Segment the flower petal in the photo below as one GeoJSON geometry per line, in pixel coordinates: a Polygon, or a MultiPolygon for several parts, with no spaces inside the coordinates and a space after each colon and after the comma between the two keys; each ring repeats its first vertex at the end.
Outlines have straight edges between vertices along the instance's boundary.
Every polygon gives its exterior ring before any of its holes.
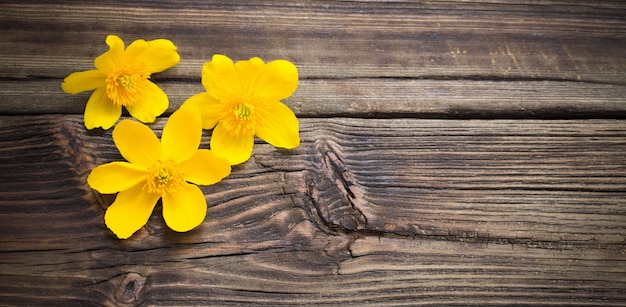
{"type": "Polygon", "coordinates": [[[97,88],[90,97],[86,105],[84,116],[84,124],[87,129],[93,129],[101,126],[104,130],[111,128],[120,117],[121,115],[121,106],[116,105],[108,98],[105,88],[97,88]]]}
{"type": "Polygon", "coordinates": [[[239,88],[237,88],[238,93],[241,93],[249,96],[253,88],[260,74],[265,68],[265,64],[261,58],[254,57],[249,60],[238,61],[234,65],[238,83],[239,83],[239,88]]]}
{"type": "Polygon", "coordinates": [[[221,54],[214,54],[211,62],[207,62],[203,65],[202,74],[202,83],[207,91],[216,101],[223,102],[227,101],[231,99],[236,90],[240,88],[240,84],[235,74],[234,65],[231,59],[221,54]]]}
{"type": "Polygon", "coordinates": [[[126,190],[141,182],[146,180],[147,170],[129,163],[127,162],[111,162],[97,167],[92,170],[87,179],[89,186],[101,193],[106,194],[110,194],[126,190]]]}
{"type": "Polygon", "coordinates": [[[162,153],[161,145],[157,137],[151,129],[145,125],[131,120],[123,120],[115,127],[112,134],[114,142],[124,158],[131,163],[147,169],[155,164],[157,160],[161,159],[162,153]]]}
{"type": "Polygon", "coordinates": [[[298,85],[298,71],[295,65],[288,61],[284,60],[276,60],[267,63],[260,73],[254,85],[254,96],[269,100],[280,100],[291,96],[295,91],[298,85]]]}
{"type": "Polygon", "coordinates": [[[162,132],[161,141],[163,152],[163,160],[171,159],[175,161],[180,162],[187,160],[195,154],[200,144],[202,135],[202,128],[200,115],[194,112],[193,109],[187,107],[181,108],[173,113],[169,118],[162,132]]]}
{"type": "Polygon", "coordinates": [[[163,195],[163,216],[166,223],[172,230],[179,232],[189,231],[202,223],[206,217],[207,205],[206,200],[202,191],[195,185],[184,183],[173,193],[163,195]]]}
{"type": "Polygon", "coordinates": [[[202,125],[203,129],[213,129],[219,120],[219,114],[223,106],[217,101],[213,99],[211,95],[206,92],[204,92],[192,96],[185,101],[181,107],[191,107],[196,108],[195,111],[199,113],[201,117],[202,125]]]}
{"type": "Polygon", "coordinates": [[[71,94],[76,94],[81,92],[88,91],[101,87],[105,87],[105,82],[107,75],[102,72],[98,70],[87,70],[89,71],[74,72],[64,79],[64,81],[61,86],[64,92],[71,94]]]}
{"type": "Polygon", "coordinates": [[[164,113],[167,109],[169,105],[169,101],[167,95],[155,84],[147,80],[141,80],[146,83],[141,85],[144,92],[141,100],[135,101],[130,105],[126,107],[131,116],[145,123],[151,123],[155,121],[156,117],[164,113]]]}
{"type": "Polygon", "coordinates": [[[210,143],[210,147],[212,152],[219,157],[222,157],[228,160],[231,165],[234,165],[242,163],[248,160],[252,154],[254,142],[254,135],[246,135],[232,136],[223,125],[218,124],[213,131],[210,143]]]}
{"type": "Polygon", "coordinates": [[[157,39],[150,41],[138,40],[134,42],[126,49],[126,53],[131,62],[139,63],[150,73],[155,73],[163,71],[178,64],[180,60],[180,55],[176,52],[177,48],[172,41],[165,39],[157,39]]]}
{"type": "Polygon", "coordinates": [[[110,49],[106,52],[96,58],[94,62],[96,68],[105,72],[106,73],[110,73],[114,71],[123,64],[122,62],[124,55],[124,44],[123,40],[119,37],[115,35],[108,35],[106,39],[106,43],[110,49]]]}
{"type": "Polygon", "coordinates": [[[143,190],[143,183],[140,183],[127,190],[118,193],[116,199],[107,209],[104,217],[106,225],[110,229],[121,239],[126,239],[146,224],[153,210],[156,203],[161,195],[149,193],[143,190]]]}
{"type": "Polygon", "coordinates": [[[149,43],[142,39],[138,39],[129,44],[129,45],[124,51],[124,58],[125,64],[133,64],[138,62],[137,59],[140,55],[146,52],[149,47],[149,43]]]}
{"type": "Polygon", "coordinates": [[[230,163],[226,159],[218,157],[209,150],[205,149],[195,151],[197,152],[189,159],[180,164],[181,170],[184,175],[185,180],[200,185],[213,185],[229,175],[231,171],[230,163]]]}
{"type": "Polygon", "coordinates": [[[261,58],[257,57],[252,57],[248,62],[259,69],[259,70],[263,68],[265,64],[265,63],[261,58]]]}
{"type": "Polygon", "coordinates": [[[298,147],[300,143],[299,130],[299,123],[294,113],[287,106],[280,102],[276,102],[270,104],[260,112],[258,121],[257,119],[256,134],[257,136],[268,143],[276,147],[291,149],[298,147]]]}

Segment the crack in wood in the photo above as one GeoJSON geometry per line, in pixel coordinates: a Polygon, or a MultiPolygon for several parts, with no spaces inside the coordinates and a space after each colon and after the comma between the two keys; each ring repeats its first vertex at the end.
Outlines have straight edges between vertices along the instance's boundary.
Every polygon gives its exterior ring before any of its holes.
{"type": "MultiPolygon", "coordinates": [[[[536,238],[518,237],[501,237],[472,229],[461,229],[444,225],[438,226],[432,226],[415,221],[397,224],[393,222],[382,223],[384,219],[371,215],[369,221],[365,213],[371,208],[384,206],[384,203],[372,204],[364,194],[365,187],[358,182],[347,165],[342,146],[329,137],[323,137],[314,142],[310,147],[306,170],[304,177],[306,186],[304,200],[304,204],[311,220],[321,231],[335,235],[346,235],[352,239],[367,237],[397,237],[415,240],[428,240],[469,243],[484,245],[490,244],[520,246],[533,249],[570,250],[582,248],[617,250],[624,248],[624,242],[611,243],[582,240],[567,240],[555,241],[536,238]]],[[[385,186],[393,186],[392,182],[385,182],[385,186]]]]}

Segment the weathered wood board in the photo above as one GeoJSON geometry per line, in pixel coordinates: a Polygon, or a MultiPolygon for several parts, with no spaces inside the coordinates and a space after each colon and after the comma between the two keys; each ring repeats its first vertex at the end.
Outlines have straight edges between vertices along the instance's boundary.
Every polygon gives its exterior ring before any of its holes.
{"type": "MultiPolygon", "coordinates": [[[[4,1],[0,3],[0,306],[267,305],[391,306],[406,305],[589,305],[626,306],[626,58],[626,5],[619,1],[568,2],[564,1],[456,1],[434,2],[400,1],[56,1],[4,1]],[[297,92],[284,102],[300,117],[302,145],[293,151],[278,150],[259,141],[251,160],[233,169],[232,175],[216,185],[203,187],[210,208],[203,224],[189,233],[175,233],[164,225],[158,204],[147,225],[128,240],[118,240],[104,225],[103,214],[115,195],[101,195],[90,189],[85,179],[95,165],[122,159],[111,141],[111,131],[86,131],[81,118],[89,93],[68,96],[59,85],[70,72],[92,69],[94,58],[106,50],[105,35],[118,34],[125,40],[168,38],[178,46],[181,64],[151,78],[170,95],[170,109],[151,126],[159,133],[167,118],[189,96],[201,91],[200,68],[215,53],[223,53],[236,60],[259,56],[266,60],[285,58],[298,65],[301,80],[297,92]]],[[[211,131],[205,132],[202,147],[208,147],[211,131]]]]}
{"type": "MultiPolygon", "coordinates": [[[[177,234],[166,228],[157,208],[147,226],[127,242],[118,240],[103,226],[103,211],[114,197],[95,193],[84,183],[88,171],[95,165],[121,159],[110,139],[110,133],[85,133],[80,116],[0,117],[2,132],[2,186],[0,214],[2,257],[1,298],[19,303],[56,302],[60,299],[101,304],[183,304],[205,301],[217,303],[320,304],[348,304],[477,303],[492,297],[495,303],[596,302],[617,303],[624,299],[626,260],[623,245],[626,228],[626,128],[620,121],[442,120],[302,119],[302,145],[294,151],[283,151],[258,143],[253,160],[234,169],[232,175],[217,185],[204,188],[210,208],[205,223],[189,233],[177,234]]],[[[154,126],[159,130],[166,119],[160,119],[154,126]]]]}
{"type": "MultiPolygon", "coordinates": [[[[285,101],[300,117],[357,117],[380,118],[416,117],[421,118],[512,118],[537,119],[570,118],[626,118],[626,86],[622,85],[545,81],[519,81],[511,82],[471,80],[436,80],[351,78],[347,79],[301,79],[297,92],[285,101]]],[[[7,99],[0,106],[0,113],[13,115],[62,113],[67,114],[82,114],[90,92],[71,96],[62,92],[59,80],[46,80],[28,81],[0,81],[0,88],[7,99]]],[[[199,81],[193,82],[164,81],[158,83],[168,94],[171,100],[168,114],[174,111],[191,95],[205,91],[199,81]]]]}
{"type": "Polygon", "coordinates": [[[94,55],[106,50],[103,36],[110,33],[121,35],[127,40],[166,37],[180,46],[181,64],[167,72],[167,76],[182,78],[199,78],[201,65],[215,53],[225,53],[238,60],[261,55],[268,59],[285,58],[297,63],[305,78],[394,77],[442,79],[455,78],[557,80],[625,84],[622,68],[626,65],[623,55],[623,44],[626,28],[624,21],[624,4],[618,1],[597,1],[593,3],[557,1],[537,1],[513,5],[496,1],[456,1],[436,3],[369,1],[237,1],[225,2],[169,1],[81,1],[80,5],[63,1],[6,1],[0,13],[4,39],[1,43],[2,77],[62,77],[78,68],[91,68],[94,55]]]}

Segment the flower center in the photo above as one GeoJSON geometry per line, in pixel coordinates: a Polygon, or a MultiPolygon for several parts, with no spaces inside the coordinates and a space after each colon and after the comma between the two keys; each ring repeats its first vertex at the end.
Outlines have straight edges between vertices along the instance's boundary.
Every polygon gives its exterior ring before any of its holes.
{"type": "Polygon", "coordinates": [[[145,92],[147,85],[146,81],[149,75],[143,74],[137,69],[122,69],[109,75],[106,80],[106,92],[108,97],[112,100],[114,104],[122,106],[129,106],[137,101],[141,100],[145,92]]]}
{"type": "Polygon", "coordinates": [[[132,92],[135,86],[135,83],[138,78],[138,76],[134,75],[130,75],[122,74],[117,77],[116,81],[118,86],[122,86],[125,89],[132,92]]]}
{"type": "Polygon", "coordinates": [[[223,110],[221,124],[225,127],[232,137],[238,137],[246,135],[254,135],[257,117],[255,114],[254,105],[248,103],[240,102],[235,105],[223,110]]]}
{"type": "Polygon", "coordinates": [[[234,112],[235,116],[240,120],[247,120],[252,116],[254,111],[254,107],[245,103],[240,103],[235,107],[234,112]]]}
{"type": "Polygon", "coordinates": [[[177,163],[171,160],[164,161],[166,162],[159,161],[149,169],[149,171],[144,189],[147,189],[150,193],[159,194],[166,194],[174,192],[178,186],[184,183],[184,178],[179,166],[177,163]]]}

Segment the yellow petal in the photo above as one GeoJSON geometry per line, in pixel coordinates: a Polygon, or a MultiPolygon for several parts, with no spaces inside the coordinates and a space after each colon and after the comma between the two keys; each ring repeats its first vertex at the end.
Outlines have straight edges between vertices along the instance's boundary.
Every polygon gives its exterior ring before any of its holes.
{"type": "Polygon", "coordinates": [[[197,186],[190,184],[184,183],[173,193],[163,195],[163,216],[166,223],[172,230],[179,232],[189,231],[202,223],[205,219],[207,208],[207,204],[203,193],[197,186]]]}
{"type": "Polygon", "coordinates": [[[111,128],[120,117],[121,115],[121,107],[114,104],[107,96],[105,88],[97,88],[90,97],[86,105],[84,116],[84,124],[87,129],[93,129],[101,126],[104,130],[111,128]]]}
{"type": "Polygon", "coordinates": [[[263,68],[265,64],[265,63],[261,58],[257,57],[253,57],[247,62],[249,62],[253,65],[259,69],[263,68]]]}
{"type": "Polygon", "coordinates": [[[227,159],[231,165],[234,165],[242,163],[248,160],[252,153],[254,142],[254,135],[248,135],[232,136],[223,125],[218,124],[213,131],[210,143],[210,147],[212,152],[219,157],[227,159]]]}
{"type": "Polygon", "coordinates": [[[101,193],[106,194],[115,193],[126,190],[143,181],[145,181],[147,174],[147,170],[129,163],[127,162],[113,162],[101,165],[92,170],[87,179],[89,186],[101,193]]]}
{"type": "Polygon", "coordinates": [[[202,128],[200,115],[194,112],[189,108],[180,108],[170,116],[163,130],[161,140],[163,152],[163,160],[171,159],[178,162],[185,161],[195,154],[200,144],[202,135],[202,128]]]}
{"type": "Polygon", "coordinates": [[[161,145],[157,137],[151,129],[145,125],[131,120],[123,120],[115,127],[112,134],[114,142],[124,158],[131,163],[147,169],[155,164],[157,160],[161,159],[162,153],[161,145]]]}
{"type": "Polygon", "coordinates": [[[298,85],[298,71],[295,65],[288,61],[284,60],[275,60],[266,65],[259,74],[254,86],[254,96],[269,100],[275,100],[277,101],[291,96],[295,91],[298,85]]]}
{"type": "Polygon", "coordinates": [[[270,104],[259,112],[259,119],[257,120],[256,133],[257,136],[268,143],[276,147],[291,149],[299,146],[300,142],[299,133],[299,123],[295,115],[287,106],[280,102],[276,102],[270,104]]]}
{"type": "Polygon", "coordinates": [[[124,54],[124,59],[125,63],[123,64],[131,64],[138,63],[137,58],[142,54],[146,52],[146,51],[149,47],[149,43],[142,39],[138,39],[140,40],[136,40],[129,44],[129,46],[125,49],[124,54]]]}
{"type": "Polygon", "coordinates": [[[111,206],[107,208],[104,218],[107,226],[112,231],[121,239],[126,239],[146,224],[160,195],[148,193],[143,190],[143,183],[140,183],[127,190],[120,192],[111,206]]]}
{"type": "Polygon", "coordinates": [[[122,39],[115,35],[108,35],[106,39],[106,43],[110,49],[106,52],[96,58],[94,62],[96,68],[103,71],[107,74],[114,71],[123,64],[122,62],[124,55],[124,43],[122,39]]]}
{"type": "Polygon", "coordinates": [[[149,73],[155,73],[160,72],[174,66],[179,63],[180,57],[176,50],[177,48],[172,41],[164,39],[158,39],[146,42],[142,40],[139,41],[135,49],[135,41],[125,50],[133,62],[141,63],[149,73]]]}
{"type": "Polygon", "coordinates": [[[223,55],[217,54],[212,57],[212,62],[207,62],[203,65],[202,74],[202,83],[209,94],[217,101],[222,102],[229,100],[233,95],[234,90],[240,89],[240,83],[235,74],[234,65],[231,59],[223,55]]]}
{"type": "Polygon", "coordinates": [[[254,87],[255,83],[256,83],[260,73],[264,70],[265,64],[260,58],[254,57],[247,61],[239,61],[234,64],[235,72],[239,86],[236,90],[240,93],[244,93],[249,94],[254,87]]]}
{"type": "Polygon", "coordinates": [[[230,174],[231,168],[228,160],[218,157],[209,150],[202,149],[196,151],[196,153],[189,159],[181,163],[181,170],[184,175],[185,180],[198,185],[211,185],[217,183],[230,174]]]}
{"type": "Polygon", "coordinates": [[[212,98],[211,95],[206,92],[204,92],[192,96],[185,101],[181,107],[190,107],[195,108],[195,111],[199,113],[201,117],[202,125],[202,129],[210,129],[214,128],[217,123],[219,119],[219,113],[223,106],[217,101],[212,98]]]}
{"type": "Polygon", "coordinates": [[[106,85],[105,82],[107,75],[102,72],[98,70],[87,70],[89,71],[74,72],[64,79],[64,81],[61,86],[64,92],[71,94],[79,93],[85,91],[93,90],[99,87],[103,87],[106,85]]]}
{"type": "Polygon", "coordinates": [[[169,105],[169,101],[167,95],[155,84],[147,80],[141,80],[146,83],[141,85],[144,92],[141,100],[135,101],[130,105],[126,107],[131,116],[145,123],[151,123],[155,121],[156,117],[164,113],[167,109],[169,105]]]}

